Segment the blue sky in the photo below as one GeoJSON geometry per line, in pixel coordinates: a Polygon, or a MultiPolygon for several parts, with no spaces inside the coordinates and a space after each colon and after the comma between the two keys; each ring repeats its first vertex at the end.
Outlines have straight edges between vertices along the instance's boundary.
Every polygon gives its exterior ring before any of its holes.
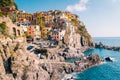
{"type": "Polygon", "coordinates": [[[66,10],[76,14],[79,15],[80,19],[84,22],[88,31],[92,37],[120,37],[120,4],[120,0],[15,0],[16,4],[17,3],[19,10],[23,10],[27,12],[32,13],[39,11],[47,11],[51,9],[55,9],[64,11],[66,10]]]}

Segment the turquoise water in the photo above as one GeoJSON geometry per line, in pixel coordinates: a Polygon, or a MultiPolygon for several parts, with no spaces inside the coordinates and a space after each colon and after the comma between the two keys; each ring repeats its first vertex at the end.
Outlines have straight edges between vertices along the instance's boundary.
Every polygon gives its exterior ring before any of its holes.
{"type": "MultiPolygon", "coordinates": [[[[105,62],[105,63],[91,68],[84,71],[84,72],[74,75],[74,78],[75,76],[77,80],[120,80],[120,51],[115,51],[103,49],[95,48],[97,49],[91,49],[85,52],[85,55],[87,55],[91,53],[97,54],[101,55],[99,56],[104,59],[104,58],[108,56],[113,58],[116,60],[113,62],[105,62]]],[[[116,46],[120,46],[120,38],[94,38],[95,42],[99,42],[100,41],[107,45],[116,46]]]]}

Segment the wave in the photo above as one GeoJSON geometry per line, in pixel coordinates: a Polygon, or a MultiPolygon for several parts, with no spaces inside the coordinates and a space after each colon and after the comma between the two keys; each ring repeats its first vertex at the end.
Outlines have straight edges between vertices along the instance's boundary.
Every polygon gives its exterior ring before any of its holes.
{"type": "Polygon", "coordinates": [[[111,58],[111,59],[113,62],[118,61],[114,58],[111,58]]]}

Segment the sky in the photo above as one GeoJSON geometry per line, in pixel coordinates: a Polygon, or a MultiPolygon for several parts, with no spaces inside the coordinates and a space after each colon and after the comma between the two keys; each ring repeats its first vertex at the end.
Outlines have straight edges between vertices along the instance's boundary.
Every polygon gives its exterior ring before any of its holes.
{"type": "Polygon", "coordinates": [[[79,16],[81,21],[83,21],[86,26],[88,33],[93,37],[120,37],[120,0],[14,0],[17,5],[19,10],[24,10],[25,12],[32,13],[36,12],[52,10],[56,10],[69,11],[73,13],[78,15],[79,16]]]}

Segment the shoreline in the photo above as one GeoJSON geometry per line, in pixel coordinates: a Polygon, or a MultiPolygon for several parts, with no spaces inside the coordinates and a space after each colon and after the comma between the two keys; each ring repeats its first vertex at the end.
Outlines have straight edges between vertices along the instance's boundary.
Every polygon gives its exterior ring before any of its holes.
{"type": "Polygon", "coordinates": [[[104,49],[116,51],[120,51],[120,47],[116,46],[111,46],[105,45],[101,42],[97,43],[99,44],[95,43],[95,48],[103,48],[104,49]]]}
{"type": "Polygon", "coordinates": [[[96,66],[98,66],[106,63],[107,62],[103,61],[99,63],[91,66],[83,70],[76,72],[74,72],[70,74],[65,74],[63,78],[60,80],[66,80],[71,78],[72,77],[75,79],[77,78],[72,76],[74,75],[79,74],[85,71],[86,70],[96,66]]]}

